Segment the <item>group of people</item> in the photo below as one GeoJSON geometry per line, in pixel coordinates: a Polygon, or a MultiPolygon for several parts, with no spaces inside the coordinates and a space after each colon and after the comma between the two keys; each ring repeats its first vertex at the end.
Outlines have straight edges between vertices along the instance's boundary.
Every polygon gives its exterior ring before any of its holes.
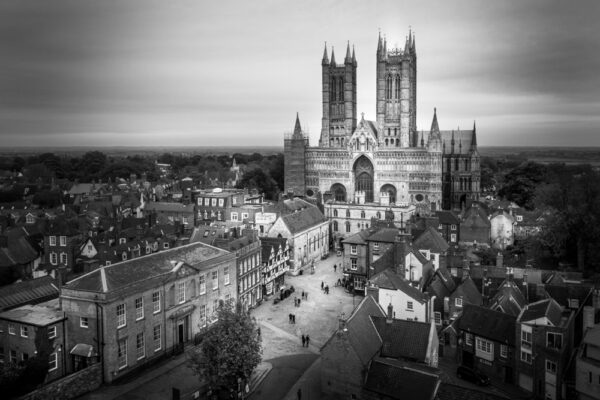
{"type": "Polygon", "coordinates": [[[325,294],[329,294],[329,286],[324,284],[323,280],[321,283],[321,289],[325,294]]]}
{"type": "Polygon", "coordinates": [[[289,316],[289,323],[291,324],[295,324],[296,322],[295,318],[295,314],[290,313],[289,316]]]}
{"type": "Polygon", "coordinates": [[[309,347],[310,339],[309,335],[307,333],[306,335],[302,334],[301,338],[302,342],[302,346],[305,347],[309,347]]]}

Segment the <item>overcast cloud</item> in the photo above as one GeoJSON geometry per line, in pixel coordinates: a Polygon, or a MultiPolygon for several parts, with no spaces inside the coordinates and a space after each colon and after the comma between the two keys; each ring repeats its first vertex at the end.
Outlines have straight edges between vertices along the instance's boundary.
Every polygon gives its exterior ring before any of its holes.
{"type": "Polygon", "coordinates": [[[296,112],[300,113],[302,125],[310,131],[312,145],[319,139],[321,115],[321,58],[325,41],[335,48],[337,62],[343,60],[347,41],[354,45],[358,62],[358,112],[370,120],[375,118],[375,55],[379,28],[387,36],[388,46],[403,46],[410,25],[416,34],[418,61],[418,129],[430,129],[433,107],[437,107],[441,128],[471,127],[476,119],[480,145],[527,145],[600,146],[600,23],[600,1],[502,1],[498,2],[465,1],[262,1],[66,0],[34,1],[0,1],[0,134],[3,146],[160,145],[282,145],[283,133],[292,130],[296,112]]]}

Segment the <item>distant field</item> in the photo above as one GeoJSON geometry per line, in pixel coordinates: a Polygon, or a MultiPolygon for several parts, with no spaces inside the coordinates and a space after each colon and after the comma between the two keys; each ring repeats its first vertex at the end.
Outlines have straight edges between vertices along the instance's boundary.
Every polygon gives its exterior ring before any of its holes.
{"type": "Polygon", "coordinates": [[[496,158],[508,158],[529,160],[546,164],[554,163],[577,164],[585,163],[600,167],[600,148],[598,147],[509,147],[479,147],[479,152],[482,156],[486,156],[496,158]]]}

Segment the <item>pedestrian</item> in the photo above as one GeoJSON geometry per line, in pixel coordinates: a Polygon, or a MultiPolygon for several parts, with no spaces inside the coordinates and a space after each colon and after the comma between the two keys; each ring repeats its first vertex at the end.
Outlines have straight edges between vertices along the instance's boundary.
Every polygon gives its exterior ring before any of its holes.
{"type": "Polygon", "coordinates": [[[290,312],[289,317],[289,322],[291,325],[292,321],[292,315],[290,312]]]}
{"type": "Polygon", "coordinates": [[[302,291],[301,294],[301,298],[304,299],[304,291],[302,291]]]}
{"type": "Polygon", "coordinates": [[[261,334],[261,330],[259,326],[257,329],[257,334],[260,339],[261,334]]]}
{"type": "Polygon", "coordinates": [[[306,347],[309,347],[310,339],[308,333],[305,338],[306,343],[306,347]]]}
{"type": "Polygon", "coordinates": [[[308,294],[306,291],[305,296],[305,300],[307,300],[308,294]]]}
{"type": "Polygon", "coordinates": [[[301,400],[302,394],[301,388],[299,388],[297,392],[297,400],[301,400]]]}
{"type": "Polygon", "coordinates": [[[301,299],[298,299],[298,307],[300,307],[301,303],[301,299]]]}
{"type": "Polygon", "coordinates": [[[292,323],[295,324],[296,323],[295,314],[292,314],[292,323]]]}
{"type": "Polygon", "coordinates": [[[301,339],[302,343],[302,347],[305,347],[306,340],[304,335],[302,333],[301,339]]]}
{"type": "Polygon", "coordinates": [[[337,264],[334,264],[334,274],[336,272],[337,268],[337,264]]]}
{"type": "Polygon", "coordinates": [[[339,286],[343,285],[341,283],[341,281],[338,277],[337,285],[339,286]]]}
{"type": "Polygon", "coordinates": [[[321,290],[325,289],[324,288],[324,283],[322,280],[321,285],[321,290]]]}
{"type": "Polygon", "coordinates": [[[329,292],[329,288],[328,284],[325,288],[325,292],[328,296],[329,292]]]}

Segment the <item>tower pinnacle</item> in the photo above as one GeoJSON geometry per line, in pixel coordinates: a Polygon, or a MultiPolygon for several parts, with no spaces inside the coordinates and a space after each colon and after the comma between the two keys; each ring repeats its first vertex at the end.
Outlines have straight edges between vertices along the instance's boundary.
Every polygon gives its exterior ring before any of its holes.
{"type": "Polygon", "coordinates": [[[293,136],[295,137],[300,136],[302,135],[302,131],[299,119],[299,114],[297,111],[297,116],[294,129],[293,136]]]}
{"type": "Polygon", "coordinates": [[[336,64],[335,59],[334,48],[332,45],[332,49],[331,64],[333,66],[337,65],[336,64]]]}
{"type": "Polygon", "coordinates": [[[329,62],[327,51],[327,43],[325,42],[323,57],[322,61],[322,65],[326,65],[330,63],[329,62]]]}
{"type": "Polygon", "coordinates": [[[347,50],[345,59],[345,63],[352,63],[352,57],[351,57],[349,41],[347,43],[347,50]]]}

